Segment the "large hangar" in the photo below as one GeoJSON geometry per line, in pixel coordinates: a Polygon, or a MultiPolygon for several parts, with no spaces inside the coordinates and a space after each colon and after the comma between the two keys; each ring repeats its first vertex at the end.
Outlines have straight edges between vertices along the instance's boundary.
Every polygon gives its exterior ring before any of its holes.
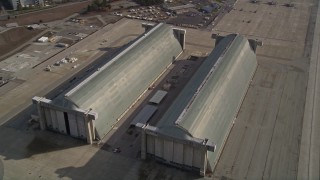
{"type": "Polygon", "coordinates": [[[237,113],[254,74],[256,70],[257,64],[255,50],[258,43],[253,40],[248,40],[243,36],[236,34],[232,34],[223,38],[218,37],[216,41],[216,47],[206,59],[157,124],[153,126],[146,124],[137,123],[136,126],[142,130],[141,158],[152,157],[158,161],[176,166],[180,168],[196,171],[203,175],[207,172],[212,172],[222,150],[225,142],[233,125],[237,113]]]}
{"type": "Polygon", "coordinates": [[[147,31],[128,47],[102,67],[74,88],[61,97],[51,100],[41,97],[33,97],[33,103],[37,105],[41,129],[48,129],[52,130],[75,137],[85,139],[90,143],[95,139],[101,139],[108,133],[121,117],[140,97],[148,88],[182,52],[184,48],[184,40],[185,30],[172,28],[165,24],[161,23],[155,26],[144,25],[147,31]]]}

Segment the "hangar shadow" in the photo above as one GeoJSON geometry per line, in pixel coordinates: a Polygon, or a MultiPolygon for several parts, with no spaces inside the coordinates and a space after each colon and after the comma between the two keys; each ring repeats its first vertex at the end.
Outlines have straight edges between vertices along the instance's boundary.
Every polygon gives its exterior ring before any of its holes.
{"type": "MultiPolygon", "coordinates": [[[[167,165],[158,163],[151,159],[144,161],[140,159],[140,132],[131,127],[130,128],[130,123],[144,104],[147,104],[149,99],[154,95],[151,92],[136,108],[135,112],[128,116],[124,122],[121,122],[121,125],[117,125],[116,131],[111,134],[108,138],[101,141],[100,148],[86,164],[80,167],[75,167],[71,166],[59,169],[55,172],[59,175],[59,178],[84,179],[164,179],[198,179],[202,178],[201,176],[192,172],[186,171],[167,165]],[[113,152],[118,146],[121,151],[119,152],[113,152]]],[[[156,84],[150,86],[150,90],[156,92],[157,89],[161,89],[163,84],[174,80],[178,83],[170,90],[170,94],[166,97],[166,101],[159,109],[155,115],[151,118],[149,123],[156,124],[161,116],[160,112],[164,112],[169,107],[164,104],[170,104],[184,87],[202,63],[205,57],[200,58],[200,57],[191,56],[181,61],[174,61],[175,67],[170,73],[156,84]]]]}
{"type": "Polygon", "coordinates": [[[67,167],[59,169],[55,171],[59,178],[82,179],[93,179],[124,180],[128,179],[129,180],[159,179],[182,179],[186,180],[190,179],[197,179],[204,178],[199,175],[162,164],[157,163],[153,160],[142,161],[138,159],[128,158],[121,155],[108,152],[103,150],[99,150],[84,166],[80,167],[67,167]]]}
{"type": "MultiPolygon", "coordinates": [[[[31,114],[37,114],[37,110],[31,103],[31,98],[28,106],[21,109],[19,113],[12,118],[5,116],[0,120],[6,122],[0,126],[0,155],[4,156],[6,160],[9,159],[16,159],[14,160],[28,158],[34,155],[44,153],[66,149],[81,146],[88,145],[85,141],[77,139],[57,133],[48,131],[40,131],[39,124],[30,122],[31,114]]],[[[60,85],[49,91],[43,96],[49,99],[53,99],[55,98],[76,86],[84,79],[99,69],[99,68],[107,63],[120,52],[132,43],[134,41],[130,41],[129,43],[121,47],[116,47],[100,48],[104,53],[92,63],[82,69],[72,77],[64,79],[60,85]]],[[[41,97],[41,92],[38,93],[41,97]]]]}
{"type": "Polygon", "coordinates": [[[120,50],[116,50],[119,48],[117,47],[103,47],[98,49],[101,51],[109,52],[113,52],[117,51],[117,52],[120,50]]]}
{"type": "MultiPolygon", "coordinates": [[[[63,135],[54,132],[46,131],[41,131],[38,122],[32,121],[31,114],[38,114],[35,106],[31,104],[31,98],[30,100],[30,104],[22,110],[12,118],[9,118],[10,115],[6,116],[3,116],[2,121],[6,122],[0,126],[0,155],[4,156],[6,160],[11,159],[15,159],[15,160],[28,158],[34,155],[39,154],[66,149],[74,147],[86,145],[86,143],[81,140],[76,139],[63,135]]],[[[69,87],[69,79],[66,79],[62,84],[53,89],[48,93],[44,96],[52,99],[56,97],[63,92],[59,90],[66,87],[69,87]]],[[[76,85],[76,82],[73,84],[76,85]]],[[[73,77],[69,78],[72,79],[73,77]]]]}
{"type": "Polygon", "coordinates": [[[0,155],[4,157],[4,160],[17,160],[22,159],[29,158],[35,155],[40,154],[56,151],[87,145],[84,141],[56,133],[48,131],[41,131],[38,125],[29,123],[28,120],[25,122],[21,122],[21,119],[13,122],[12,121],[0,126],[0,155]],[[15,123],[22,123],[19,125],[24,126],[18,128],[14,127],[15,123]]]}

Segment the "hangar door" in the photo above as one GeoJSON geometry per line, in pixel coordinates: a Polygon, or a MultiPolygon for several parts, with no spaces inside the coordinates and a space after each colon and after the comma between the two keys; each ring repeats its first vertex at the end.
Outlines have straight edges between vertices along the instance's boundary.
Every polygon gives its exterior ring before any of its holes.
{"type": "Polygon", "coordinates": [[[84,139],[86,139],[86,130],[84,121],[84,117],[82,115],[78,113],[68,112],[64,112],[57,110],[48,108],[44,108],[45,122],[48,129],[59,132],[63,134],[69,135],[73,137],[84,139]]]}

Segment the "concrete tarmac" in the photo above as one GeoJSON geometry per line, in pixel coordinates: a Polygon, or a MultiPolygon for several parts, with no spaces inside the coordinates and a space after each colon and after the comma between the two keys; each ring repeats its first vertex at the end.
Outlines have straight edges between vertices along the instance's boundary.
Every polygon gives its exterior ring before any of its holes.
{"type": "Polygon", "coordinates": [[[116,48],[127,43],[143,32],[143,28],[139,26],[136,22],[120,21],[114,25],[108,25],[79,42],[58,54],[45,61],[34,68],[26,69],[16,74],[17,78],[25,80],[25,82],[11,90],[5,93],[5,95],[0,96],[0,125],[11,119],[26,107],[31,106],[31,98],[34,96],[45,96],[53,89],[64,82],[68,82],[68,80],[73,78],[76,74],[89,64],[99,57],[106,53],[104,46],[110,46],[110,48],[116,48]],[[69,55],[72,53],[76,54],[77,52],[81,53],[88,50],[89,57],[82,62],[81,66],[76,69],[68,68],[60,68],[51,72],[44,71],[44,68],[51,65],[69,55]],[[132,27],[132,31],[117,31],[117,29],[121,29],[122,27],[128,25],[132,27]],[[102,48],[98,41],[102,41],[104,37],[109,40],[102,48]],[[133,32],[136,32],[134,37],[131,37],[133,32]],[[126,37],[128,35],[130,36],[122,40],[122,37],[126,37]]]}
{"type": "Polygon", "coordinates": [[[320,175],[319,169],[320,167],[319,161],[320,157],[320,144],[319,140],[320,134],[320,79],[320,41],[320,8],[318,7],[316,15],[316,20],[314,33],[312,50],[311,54],[309,74],[308,85],[304,115],[302,134],[300,149],[300,153],[298,171],[298,179],[319,179],[320,175]]]}
{"type": "MultiPolygon", "coordinates": [[[[262,40],[264,44],[257,52],[258,68],[247,94],[241,107],[233,128],[212,177],[216,179],[311,179],[319,178],[319,145],[317,140],[319,124],[319,115],[317,109],[319,102],[319,88],[317,67],[319,67],[317,46],[320,38],[317,30],[315,34],[315,40],[312,44],[314,27],[312,26],[314,15],[312,8],[316,5],[313,0],[308,0],[296,2],[294,7],[287,7],[283,5],[288,1],[279,0],[277,5],[272,6],[263,1],[257,4],[253,4],[246,0],[238,0],[234,10],[225,15],[215,28],[215,33],[227,34],[232,33],[239,33],[251,38],[262,40]]],[[[0,128],[0,158],[4,165],[4,179],[147,179],[193,179],[198,178],[173,168],[142,161],[136,158],[130,158],[94,147],[72,138],[50,132],[33,130],[32,124],[26,129],[18,129],[2,124],[0,128]]],[[[116,33],[133,34],[124,30],[136,27],[135,22],[126,20],[110,32],[108,37],[115,38],[116,33]]],[[[3,97],[0,101],[5,102],[16,99],[14,92],[27,100],[35,94],[32,89],[25,91],[19,87],[7,97],[3,97]]],[[[45,79],[54,78],[53,85],[66,78],[60,71],[55,74],[43,72],[42,68],[48,64],[43,63],[36,72],[45,79]]],[[[198,30],[193,30],[187,36],[187,47],[198,49],[192,43],[198,34],[198,30]]],[[[18,109],[17,104],[11,103],[7,104],[14,109],[18,109]]],[[[42,92],[47,88],[36,86],[37,91],[42,92]]],[[[23,87],[31,88],[32,84],[28,83],[23,87]]],[[[204,43],[199,49],[209,46],[204,43]]],[[[31,82],[36,83],[39,78],[31,82]]],[[[29,99],[23,103],[30,103],[29,99]]],[[[84,46],[92,46],[88,44],[84,46]]]]}
{"type": "MultiPolygon", "coordinates": [[[[49,131],[39,131],[38,123],[27,122],[32,108],[28,108],[22,112],[18,113],[22,108],[30,107],[32,96],[45,94],[49,98],[69,87],[69,79],[76,75],[83,76],[67,67],[67,64],[55,68],[50,72],[43,71],[44,67],[57,61],[69,53],[68,51],[57,55],[57,57],[48,60],[31,70],[28,70],[27,77],[32,77],[35,79],[29,79],[21,85],[10,91],[0,98],[0,159],[3,163],[4,179],[109,179],[126,179],[130,180],[139,179],[153,179],[159,177],[176,177],[180,179],[186,179],[195,177],[195,175],[181,171],[152,162],[146,162],[142,161],[134,155],[130,155],[132,151],[128,152],[130,156],[129,158],[123,147],[124,152],[118,153],[113,153],[112,148],[102,148],[101,150],[99,145],[89,145],[83,141],[49,131]],[[67,85],[57,86],[65,81],[67,85]],[[46,94],[50,91],[55,93],[46,94]],[[32,76],[33,72],[37,76],[32,76]],[[15,102],[21,102],[20,105],[15,102]]],[[[88,66],[85,68],[79,66],[79,72],[95,71],[102,62],[107,62],[109,56],[123,45],[128,43],[142,33],[141,21],[123,19],[113,25],[107,26],[99,33],[84,39],[83,43],[74,47],[70,47],[70,50],[82,54],[90,53],[90,57],[80,66],[88,66]],[[101,43],[105,38],[108,41],[102,47],[101,43]],[[106,56],[100,56],[106,52],[108,52],[106,56]]],[[[201,32],[190,28],[187,33],[186,50],[186,59],[189,53],[196,56],[202,54],[204,55],[212,49],[213,45],[210,32],[206,32],[200,36],[195,36],[201,32]]],[[[113,135],[114,131],[108,134],[113,136],[116,143],[119,141],[121,134],[126,132],[126,126],[120,126],[121,122],[114,128],[119,127],[117,133],[113,135]]],[[[107,145],[113,146],[114,144],[109,141],[107,145]]],[[[81,77],[77,77],[76,81],[80,81],[81,77]]],[[[140,144],[136,144],[138,148],[140,144]]]]}
{"type": "Polygon", "coordinates": [[[317,5],[311,0],[295,3],[295,7],[289,7],[285,6],[286,1],[279,0],[276,5],[268,5],[267,1],[259,1],[259,3],[253,3],[243,0],[238,0],[234,10],[227,14],[217,26],[215,31],[221,34],[235,32],[245,35],[249,38],[258,39],[263,41],[263,46],[258,48],[257,53],[258,67],[230,134],[223,152],[217,165],[213,175],[214,179],[297,179],[300,154],[300,140],[302,133],[302,127],[304,120],[304,112],[308,80],[310,54],[313,30],[312,26],[314,13],[310,10],[317,5]]]}

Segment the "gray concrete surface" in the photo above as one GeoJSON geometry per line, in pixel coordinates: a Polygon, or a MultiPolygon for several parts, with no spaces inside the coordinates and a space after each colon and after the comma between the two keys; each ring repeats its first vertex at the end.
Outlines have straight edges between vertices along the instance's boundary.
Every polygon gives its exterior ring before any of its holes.
{"type": "Polygon", "coordinates": [[[235,32],[246,35],[249,38],[256,38],[263,41],[264,45],[258,48],[257,52],[258,68],[240,110],[223,152],[213,175],[214,179],[296,179],[297,177],[301,135],[308,78],[310,46],[310,35],[313,31],[312,24],[311,7],[316,6],[312,0],[295,2],[294,8],[284,6],[285,1],[276,1],[279,3],[274,6],[269,5],[264,1],[254,4],[244,0],[239,0],[235,7],[237,9],[232,11],[224,17],[216,27],[215,31],[219,33],[226,33],[235,32]]]}
{"type": "MultiPolygon", "coordinates": [[[[121,139],[125,143],[131,140],[126,135],[127,126],[121,126],[122,123],[128,123],[128,120],[119,121],[112,132],[108,134],[109,138],[108,142],[100,149],[101,145],[87,145],[85,142],[52,132],[40,131],[37,123],[31,122],[25,115],[29,114],[33,110],[28,109],[18,114],[21,109],[29,106],[30,98],[34,95],[45,94],[64,81],[77,74],[75,70],[70,70],[71,65],[65,65],[54,69],[50,72],[43,71],[43,68],[68,54],[71,50],[75,54],[82,57],[81,66],[85,66],[90,65],[82,71],[83,76],[88,72],[96,70],[102,62],[107,60],[110,55],[115,52],[118,47],[127,43],[143,32],[140,21],[129,20],[123,19],[115,24],[107,26],[96,34],[89,36],[87,40],[75,47],[71,47],[69,52],[63,52],[54,58],[48,60],[31,70],[20,72],[20,75],[27,75],[28,79],[23,83],[10,91],[0,98],[0,102],[7,105],[6,107],[1,105],[1,111],[7,113],[2,115],[0,130],[0,159],[2,160],[4,168],[4,179],[120,179],[153,179],[157,177],[179,179],[197,178],[199,176],[174,169],[149,161],[144,162],[135,156],[136,152],[139,151],[139,142],[136,146],[137,150],[133,153],[133,151],[116,154],[112,152],[112,147],[118,145],[117,139],[121,139]],[[104,39],[109,40],[101,45],[104,39]],[[101,57],[93,63],[92,63],[97,57],[101,57]],[[103,56],[104,52],[109,52],[103,56]],[[16,102],[22,102],[18,105],[16,102]],[[43,86],[46,82],[47,86],[43,86]]],[[[187,32],[186,53],[181,59],[187,58],[189,54],[204,56],[212,49],[213,43],[210,32],[200,32],[196,30],[191,30],[187,32]],[[195,35],[200,33],[204,34],[198,38],[195,35]]],[[[61,92],[70,85],[68,83],[62,87],[54,89],[55,92],[61,92]]],[[[128,143],[128,151],[130,147],[128,143]]]]}
{"type": "Polygon", "coordinates": [[[316,20],[314,34],[313,39],[313,43],[311,55],[310,62],[308,85],[304,115],[302,134],[301,140],[299,161],[298,172],[298,179],[319,179],[320,175],[319,169],[320,167],[319,161],[320,151],[319,137],[320,119],[320,113],[319,109],[320,103],[320,55],[319,49],[320,47],[320,9],[318,6],[316,12],[316,20]]]}
{"type": "Polygon", "coordinates": [[[30,100],[33,96],[38,95],[44,96],[53,88],[75,75],[80,70],[85,67],[103,54],[127,43],[143,32],[142,26],[134,21],[125,21],[120,21],[114,25],[105,26],[104,28],[58,54],[45,61],[34,68],[27,68],[14,74],[16,77],[25,81],[24,83],[13,89],[0,98],[0,125],[12,118],[18,113],[16,108],[21,109],[31,104],[30,100]],[[71,54],[79,58],[79,61],[75,62],[80,65],[77,69],[73,69],[74,64],[67,64],[63,66],[55,68],[50,72],[44,71],[44,68],[62,59],[71,54]],[[129,26],[132,31],[123,30],[124,26],[129,26]],[[107,43],[101,44],[104,39],[108,39],[107,43]]]}
{"type": "MultiPolygon", "coordinates": [[[[268,6],[264,0],[259,4],[252,4],[245,0],[239,0],[236,5],[236,9],[225,15],[215,28],[215,32],[225,34],[236,32],[243,34],[250,38],[257,38],[263,41],[264,46],[258,48],[257,57],[259,65],[230,135],[212,178],[220,179],[298,179],[317,178],[319,171],[319,148],[317,140],[318,116],[316,108],[319,102],[318,95],[314,102],[315,106],[307,102],[307,109],[313,110],[313,122],[304,120],[307,86],[311,86],[311,94],[319,94],[318,89],[313,89],[312,84],[308,83],[308,77],[315,80],[316,65],[311,67],[309,76],[309,66],[319,61],[310,60],[310,56],[317,57],[317,51],[311,52],[313,33],[313,22],[314,15],[311,8],[315,6],[314,0],[296,1],[296,8],[291,8],[283,6],[286,1],[279,0],[277,6],[268,6]],[[300,136],[304,139],[301,143],[307,147],[300,151],[300,136]],[[298,174],[298,162],[301,167],[298,174]],[[315,127],[311,132],[308,127],[315,127]]],[[[130,155],[114,154],[106,147],[102,149],[85,144],[81,141],[50,132],[38,131],[37,125],[23,121],[8,120],[17,114],[18,110],[30,105],[30,99],[34,94],[42,95],[76,73],[70,70],[67,66],[56,69],[52,72],[44,72],[43,68],[71,52],[67,52],[47,61],[33,70],[21,73],[25,77],[30,77],[29,82],[16,87],[5,96],[0,97],[0,159],[3,163],[4,179],[142,179],[201,179],[195,175],[149,161],[142,161],[130,155]],[[47,87],[43,87],[44,83],[49,83],[47,87]]],[[[139,22],[130,20],[122,20],[106,29],[104,33],[93,36],[86,43],[79,45],[81,50],[71,50],[85,58],[81,66],[85,66],[104,53],[97,50],[99,46],[108,51],[132,40],[135,35],[142,32],[139,22]],[[101,46],[100,42],[93,44],[87,43],[108,38],[108,43],[101,46]]],[[[206,35],[200,36],[203,32],[196,30],[188,30],[186,47],[196,53],[205,48],[210,50],[210,31],[206,35]]],[[[123,122],[119,123],[109,135],[113,143],[109,148],[116,144],[116,139],[126,132],[126,128],[117,130],[123,122]]],[[[124,136],[125,141],[132,140],[124,136]]],[[[319,37],[318,33],[315,38],[319,37]]]]}

